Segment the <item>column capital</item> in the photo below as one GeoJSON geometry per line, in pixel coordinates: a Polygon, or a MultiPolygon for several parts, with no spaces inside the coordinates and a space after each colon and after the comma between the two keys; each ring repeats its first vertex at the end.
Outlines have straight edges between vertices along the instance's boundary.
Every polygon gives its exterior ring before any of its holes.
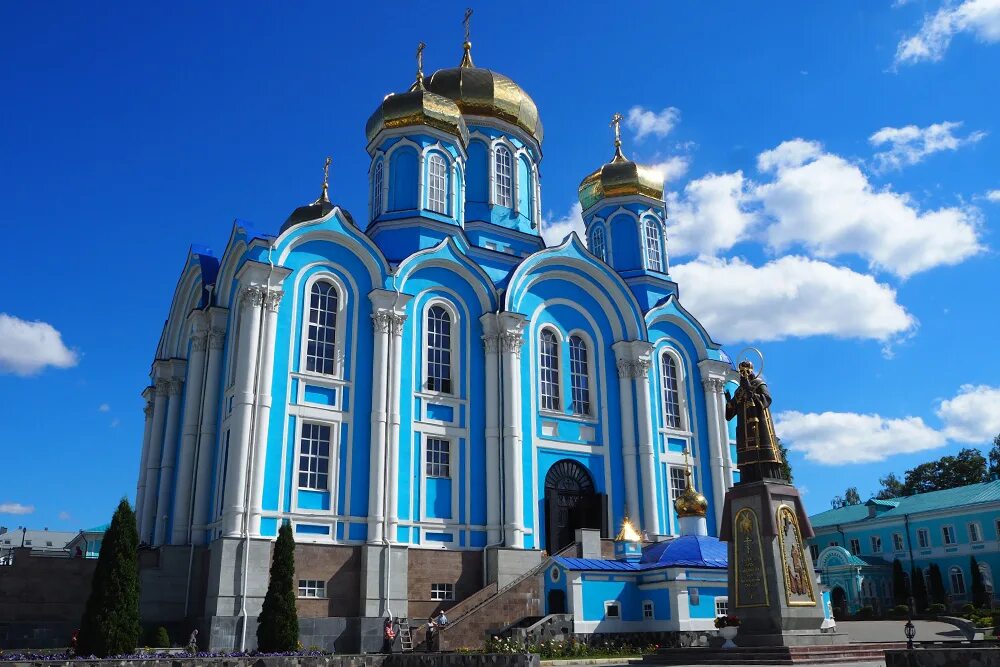
{"type": "Polygon", "coordinates": [[[711,375],[706,375],[702,377],[702,383],[706,391],[709,391],[713,393],[722,393],[726,381],[724,377],[722,377],[711,375]]]}
{"type": "Polygon", "coordinates": [[[154,392],[157,397],[162,396],[168,396],[171,382],[168,378],[156,378],[154,392]]]}
{"type": "Polygon", "coordinates": [[[488,354],[496,354],[499,349],[499,336],[496,334],[485,334],[481,336],[483,342],[485,351],[488,354]]]}
{"type": "Polygon", "coordinates": [[[208,331],[196,331],[191,338],[193,351],[205,351],[207,345],[208,335],[208,331]]]}
{"type": "Polygon", "coordinates": [[[508,330],[501,332],[498,336],[499,344],[503,353],[509,354],[512,353],[519,359],[524,342],[524,337],[520,330],[508,330]]]}
{"type": "Polygon", "coordinates": [[[407,316],[396,312],[385,310],[380,310],[372,313],[373,327],[374,333],[387,334],[391,334],[397,337],[402,335],[403,327],[407,316]]]}
{"type": "Polygon", "coordinates": [[[145,403],[144,409],[144,413],[146,418],[151,418],[154,408],[154,402],[147,399],[145,403]]]}
{"type": "Polygon", "coordinates": [[[167,391],[170,396],[176,396],[180,394],[184,383],[180,378],[174,378],[168,381],[167,391]]]}
{"type": "Polygon", "coordinates": [[[223,347],[226,333],[225,329],[213,327],[209,333],[209,345],[212,350],[221,350],[223,347]]]}
{"type": "Polygon", "coordinates": [[[243,308],[254,307],[262,307],[267,289],[258,285],[247,285],[242,288],[240,292],[243,298],[241,304],[243,308]]]}
{"type": "Polygon", "coordinates": [[[640,378],[645,377],[652,366],[652,354],[653,346],[645,341],[632,340],[634,341],[618,341],[612,345],[616,358],[617,371],[620,378],[640,378]]]}
{"type": "Polygon", "coordinates": [[[271,312],[277,312],[280,303],[284,294],[283,290],[272,289],[268,289],[264,298],[266,309],[271,312]]]}

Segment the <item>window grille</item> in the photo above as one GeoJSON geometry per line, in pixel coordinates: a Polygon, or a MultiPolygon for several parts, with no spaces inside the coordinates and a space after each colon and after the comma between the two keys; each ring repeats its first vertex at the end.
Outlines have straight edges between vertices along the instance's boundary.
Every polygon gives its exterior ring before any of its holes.
{"type": "Polygon", "coordinates": [[[331,375],[335,373],[336,351],[336,321],[338,306],[338,293],[336,287],[329,281],[318,281],[311,286],[307,331],[306,371],[331,375]]]}
{"type": "Polygon", "coordinates": [[[298,597],[303,598],[326,598],[325,582],[321,580],[298,580],[298,597]]]}
{"type": "Polygon", "coordinates": [[[661,359],[661,367],[664,419],[665,425],[669,428],[682,428],[680,401],[679,378],[677,363],[671,353],[663,352],[661,359]]]}
{"type": "Polygon", "coordinates": [[[450,583],[431,583],[431,601],[449,601],[454,600],[454,584],[450,583]]]}
{"type": "Polygon", "coordinates": [[[331,429],[329,425],[310,423],[303,423],[300,444],[299,469],[299,488],[325,491],[329,490],[329,465],[331,437],[331,429]]]}
{"type": "Polygon", "coordinates": [[[447,214],[447,167],[444,158],[437,154],[431,154],[428,160],[428,207],[430,210],[438,213],[447,214]]]}
{"type": "Polygon", "coordinates": [[[433,306],[428,310],[427,319],[427,377],[426,386],[428,390],[448,393],[452,393],[451,366],[451,317],[447,310],[440,306],[433,306]]]}
{"type": "Polygon", "coordinates": [[[428,477],[435,477],[446,478],[450,477],[450,441],[438,438],[428,438],[426,446],[426,473],[428,477]]]}
{"type": "Polygon", "coordinates": [[[686,488],[686,473],[683,468],[675,467],[670,467],[669,471],[670,475],[670,484],[671,500],[676,500],[683,492],[686,488]]]}
{"type": "Polygon", "coordinates": [[[660,235],[660,229],[658,223],[648,218],[643,222],[643,234],[646,251],[647,269],[653,271],[664,272],[662,257],[662,253],[660,235]]]}
{"type": "Polygon", "coordinates": [[[382,212],[383,186],[383,161],[379,160],[376,164],[373,176],[372,187],[372,219],[377,218],[382,212]]]}
{"type": "Polygon", "coordinates": [[[571,412],[578,415],[588,415],[591,411],[589,383],[589,367],[586,343],[580,336],[572,336],[569,341],[571,394],[572,401],[571,412]]]}
{"type": "Polygon", "coordinates": [[[541,408],[548,410],[559,410],[559,384],[558,341],[553,331],[543,330],[540,335],[539,346],[540,392],[541,408]]]}
{"type": "Polygon", "coordinates": [[[606,244],[605,231],[603,226],[599,224],[594,227],[591,237],[591,253],[606,263],[607,259],[606,244]]]}
{"type": "Polygon", "coordinates": [[[494,169],[495,185],[495,204],[509,208],[513,207],[512,177],[513,173],[513,158],[510,150],[504,146],[497,146],[495,153],[495,165],[494,169]]]}

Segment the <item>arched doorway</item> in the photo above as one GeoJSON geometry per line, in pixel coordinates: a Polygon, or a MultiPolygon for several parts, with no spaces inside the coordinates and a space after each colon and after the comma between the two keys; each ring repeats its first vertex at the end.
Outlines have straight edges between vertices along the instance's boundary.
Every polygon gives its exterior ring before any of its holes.
{"type": "Polygon", "coordinates": [[[563,459],[552,465],[545,476],[546,548],[549,554],[554,554],[574,541],[576,529],[583,528],[600,529],[602,537],[607,537],[606,512],[606,496],[595,492],[593,481],[590,475],[582,465],[569,459],[563,459]]]}
{"type": "Polygon", "coordinates": [[[831,600],[833,608],[842,618],[847,615],[847,598],[845,590],[839,586],[835,586],[831,592],[831,600]]]}

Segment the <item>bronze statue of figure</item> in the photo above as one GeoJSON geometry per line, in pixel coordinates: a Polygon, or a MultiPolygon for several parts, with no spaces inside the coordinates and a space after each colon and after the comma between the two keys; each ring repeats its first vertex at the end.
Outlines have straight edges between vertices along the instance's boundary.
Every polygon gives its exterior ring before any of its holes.
{"type": "Polygon", "coordinates": [[[738,366],[740,381],[734,397],[726,389],[726,421],[737,418],[737,466],[740,472],[740,483],[758,481],[765,478],[782,479],[781,468],[781,457],[770,411],[772,400],[766,384],[760,376],[754,374],[752,362],[743,360],[738,366]]]}

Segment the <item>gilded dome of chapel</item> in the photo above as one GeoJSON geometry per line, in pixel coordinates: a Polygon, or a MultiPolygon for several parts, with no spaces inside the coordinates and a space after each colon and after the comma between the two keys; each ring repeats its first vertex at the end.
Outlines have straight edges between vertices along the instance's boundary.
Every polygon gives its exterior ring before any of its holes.
{"type": "Polygon", "coordinates": [[[674,504],[678,517],[705,517],[707,512],[708,504],[707,499],[694,488],[690,467],[686,471],[687,482],[685,490],[675,499],[674,504]]]}
{"type": "Polygon", "coordinates": [[[633,195],[642,195],[662,201],[664,189],[662,174],[652,168],[627,159],[621,149],[620,131],[618,126],[621,116],[616,114],[612,122],[615,129],[615,155],[611,161],[603,165],[583,179],[578,190],[579,199],[583,209],[586,210],[603,198],[633,195]]]}
{"type": "Polygon", "coordinates": [[[384,129],[422,125],[432,127],[459,137],[463,142],[467,141],[468,131],[457,104],[450,99],[425,89],[422,80],[418,80],[407,92],[388,95],[367,121],[365,132],[369,142],[384,129]]]}

